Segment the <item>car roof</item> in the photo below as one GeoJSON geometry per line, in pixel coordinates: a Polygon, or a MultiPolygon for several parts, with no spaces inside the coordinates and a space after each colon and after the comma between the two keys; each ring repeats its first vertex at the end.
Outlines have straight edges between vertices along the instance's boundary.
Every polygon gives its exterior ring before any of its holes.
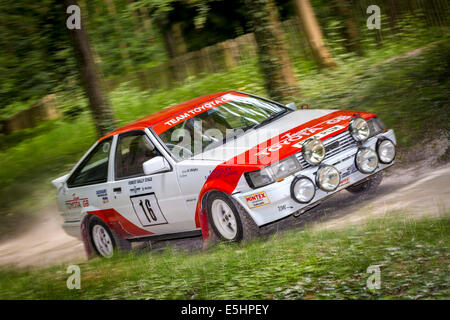
{"type": "Polygon", "coordinates": [[[235,92],[231,90],[207,95],[192,99],[170,107],[163,109],[131,123],[117,129],[111,132],[99,139],[99,141],[114,135],[136,130],[143,130],[153,125],[169,118],[174,115],[186,110],[190,109],[195,106],[213,99],[228,93],[235,92]]]}

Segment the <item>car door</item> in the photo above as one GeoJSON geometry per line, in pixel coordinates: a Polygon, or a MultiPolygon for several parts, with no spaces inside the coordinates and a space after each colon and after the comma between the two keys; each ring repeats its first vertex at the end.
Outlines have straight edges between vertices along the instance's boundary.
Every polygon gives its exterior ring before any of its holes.
{"type": "Polygon", "coordinates": [[[75,169],[68,179],[62,191],[62,196],[60,200],[60,206],[64,211],[64,217],[66,221],[79,221],[85,212],[100,210],[106,209],[110,207],[107,190],[108,188],[107,184],[109,163],[112,147],[113,137],[98,142],[75,169]]]}
{"type": "Polygon", "coordinates": [[[163,156],[151,141],[144,131],[139,130],[120,134],[117,141],[114,159],[114,180],[111,185],[113,195],[112,200],[114,209],[135,225],[156,235],[161,234],[173,233],[194,230],[195,226],[186,213],[186,208],[177,179],[175,170],[171,170],[146,176],[143,171],[143,163],[157,156],[163,156]]]}

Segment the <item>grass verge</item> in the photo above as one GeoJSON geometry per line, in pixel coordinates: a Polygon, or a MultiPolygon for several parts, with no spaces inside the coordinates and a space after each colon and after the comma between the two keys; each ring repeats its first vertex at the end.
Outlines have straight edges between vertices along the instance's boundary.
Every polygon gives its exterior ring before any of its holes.
{"type": "Polygon", "coordinates": [[[294,230],[274,235],[269,239],[262,239],[242,245],[221,245],[210,250],[191,254],[168,249],[162,252],[145,254],[130,254],[108,260],[95,259],[80,265],[81,271],[81,290],[68,290],[66,286],[67,277],[66,266],[57,266],[47,269],[38,269],[26,271],[0,269],[0,299],[399,299],[450,299],[449,272],[450,218],[449,211],[439,219],[412,220],[401,216],[372,220],[366,225],[331,231],[294,230]],[[368,266],[379,266],[381,271],[381,286],[380,290],[367,288],[366,281],[370,275],[367,271],[368,266]]]}

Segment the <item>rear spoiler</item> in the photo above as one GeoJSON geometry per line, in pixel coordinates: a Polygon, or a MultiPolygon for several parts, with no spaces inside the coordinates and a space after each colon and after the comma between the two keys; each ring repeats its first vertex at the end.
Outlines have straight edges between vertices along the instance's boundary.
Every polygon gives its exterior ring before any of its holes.
{"type": "Polygon", "coordinates": [[[58,190],[63,186],[67,179],[69,175],[70,174],[66,174],[66,175],[60,177],[53,180],[52,183],[58,190]]]}

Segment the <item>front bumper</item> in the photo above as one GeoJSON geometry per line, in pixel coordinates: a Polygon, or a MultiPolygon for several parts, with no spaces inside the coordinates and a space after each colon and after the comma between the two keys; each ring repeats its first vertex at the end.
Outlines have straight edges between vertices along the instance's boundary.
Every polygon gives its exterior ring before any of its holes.
{"type": "MultiPolygon", "coordinates": [[[[327,192],[322,190],[316,186],[316,192],[314,197],[309,203],[301,204],[295,201],[291,196],[291,184],[296,176],[306,176],[315,182],[315,175],[319,167],[315,166],[300,171],[282,181],[243,193],[234,194],[233,196],[248,212],[258,226],[262,226],[283,218],[300,211],[305,210],[316,205],[326,198],[353,184],[360,182],[380,171],[385,169],[395,163],[385,164],[380,162],[376,170],[369,174],[364,174],[357,169],[355,163],[355,156],[359,148],[355,146],[339,153],[323,161],[323,164],[332,165],[338,169],[341,175],[341,182],[339,186],[335,191],[327,192]],[[253,201],[250,205],[247,201],[248,197],[253,197],[259,200],[253,201]]],[[[375,150],[378,139],[382,137],[388,138],[396,144],[395,134],[392,129],[386,132],[379,134],[369,139],[362,144],[363,147],[369,147],[375,150]]]]}

